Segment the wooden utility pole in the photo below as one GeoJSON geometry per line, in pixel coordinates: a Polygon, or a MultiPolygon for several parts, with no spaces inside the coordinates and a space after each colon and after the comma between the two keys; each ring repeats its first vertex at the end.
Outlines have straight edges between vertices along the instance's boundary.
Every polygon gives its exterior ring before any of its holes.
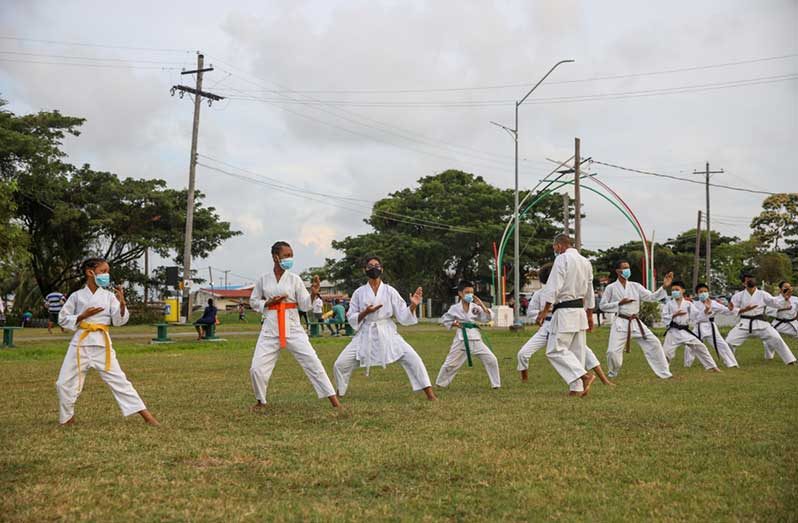
{"type": "Polygon", "coordinates": [[[224,284],[226,290],[228,287],[228,278],[227,276],[230,271],[231,270],[225,270],[223,271],[224,275],[224,284]]]}
{"type": "Polygon", "coordinates": [[[186,216],[183,263],[184,263],[183,280],[183,294],[181,318],[181,322],[187,321],[191,313],[190,298],[191,264],[191,250],[193,235],[193,219],[197,146],[199,126],[200,110],[202,98],[207,98],[210,106],[213,101],[220,101],[225,97],[202,91],[203,73],[213,71],[213,67],[204,68],[204,56],[200,52],[197,57],[197,70],[181,71],[181,75],[196,74],[196,88],[180,85],[176,85],[171,88],[172,95],[179,91],[181,99],[185,93],[194,94],[194,106],[192,136],[186,216]]]}
{"type": "Polygon", "coordinates": [[[706,200],[706,252],[705,256],[706,270],[706,284],[711,286],[711,234],[710,211],[710,189],[709,180],[711,174],[721,174],[725,172],[722,169],[717,171],[711,171],[709,162],[706,162],[705,170],[704,172],[696,171],[692,174],[705,174],[706,200]]]}
{"type": "Polygon", "coordinates": [[[569,213],[570,198],[567,193],[562,193],[563,205],[563,220],[564,232],[566,235],[570,235],[570,226],[569,219],[570,211],[569,213]]]}
{"type": "Polygon", "coordinates": [[[701,233],[702,211],[698,209],[697,216],[696,237],[695,242],[694,259],[694,263],[692,281],[692,289],[695,289],[698,283],[699,268],[700,260],[700,245],[701,233]]]}
{"type": "Polygon", "coordinates": [[[574,173],[574,191],[575,195],[574,199],[575,213],[574,228],[575,232],[574,237],[576,250],[581,248],[581,208],[580,185],[580,168],[581,164],[580,151],[580,138],[576,137],[575,140],[574,173]]]}
{"type": "Polygon", "coordinates": [[[145,307],[148,303],[149,287],[149,264],[148,247],[145,247],[144,256],[144,273],[145,277],[144,286],[144,296],[143,300],[145,307]]]}

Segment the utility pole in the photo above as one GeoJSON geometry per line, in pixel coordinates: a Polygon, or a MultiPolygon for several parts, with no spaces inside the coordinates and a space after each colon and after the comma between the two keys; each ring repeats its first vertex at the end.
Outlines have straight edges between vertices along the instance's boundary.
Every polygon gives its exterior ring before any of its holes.
{"type": "Polygon", "coordinates": [[[199,126],[200,110],[202,98],[207,98],[209,106],[215,101],[219,101],[225,98],[202,90],[203,73],[213,71],[213,67],[204,68],[204,55],[198,52],[197,61],[197,70],[181,71],[181,75],[196,74],[196,88],[180,85],[176,85],[171,88],[171,93],[174,97],[175,92],[179,91],[181,99],[186,92],[194,95],[194,107],[188,189],[183,264],[184,262],[183,281],[183,293],[181,322],[187,321],[191,313],[190,298],[191,264],[191,248],[193,236],[193,219],[197,146],[199,126]]]}
{"type": "Polygon", "coordinates": [[[700,247],[702,215],[702,211],[698,209],[697,216],[697,221],[695,245],[694,256],[694,263],[692,281],[692,288],[695,289],[698,283],[699,268],[700,262],[700,247]]]}
{"type": "Polygon", "coordinates": [[[575,142],[574,171],[574,191],[575,195],[574,199],[575,213],[574,228],[575,232],[574,237],[576,250],[581,249],[581,208],[580,185],[580,168],[581,164],[580,153],[580,138],[576,137],[575,142]]]}
{"type": "Polygon", "coordinates": [[[569,213],[570,198],[567,193],[562,193],[563,205],[563,218],[564,232],[566,235],[570,235],[569,213]]]}
{"type": "Polygon", "coordinates": [[[145,306],[148,304],[149,286],[149,266],[148,247],[145,247],[144,254],[144,272],[145,276],[144,289],[144,297],[143,301],[145,306]]]}
{"type": "Polygon", "coordinates": [[[227,276],[230,271],[231,270],[225,270],[223,271],[224,275],[224,284],[226,290],[228,287],[228,276],[227,276]]]}
{"type": "Polygon", "coordinates": [[[709,183],[710,175],[715,174],[721,174],[725,172],[722,169],[717,171],[711,171],[709,162],[706,162],[705,170],[704,172],[696,171],[692,174],[705,174],[706,200],[706,235],[706,255],[705,259],[706,267],[706,284],[711,286],[711,235],[710,212],[710,187],[709,183]]]}

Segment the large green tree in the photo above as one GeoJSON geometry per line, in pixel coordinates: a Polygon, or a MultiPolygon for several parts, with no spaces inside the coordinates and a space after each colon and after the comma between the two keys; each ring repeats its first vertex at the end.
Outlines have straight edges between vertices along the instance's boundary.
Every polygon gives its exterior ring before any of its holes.
{"type": "MultiPolygon", "coordinates": [[[[80,283],[79,264],[88,255],[101,255],[110,261],[116,280],[144,281],[137,262],[148,248],[181,264],[186,210],[186,191],[168,188],[163,180],[120,178],[112,173],[92,170],[87,164],[79,168],[64,161],[61,142],[68,135],[78,136],[82,119],[64,116],[56,111],[20,116],[4,111],[0,115],[0,182],[12,185],[11,222],[24,237],[26,256],[30,272],[18,271],[35,280],[39,296],[58,288],[63,291],[74,289],[80,283]]],[[[196,192],[192,256],[205,257],[225,240],[240,233],[230,229],[230,224],[220,219],[214,208],[202,206],[203,193],[196,192]]],[[[20,305],[36,304],[38,296],[31,290],[17,296],[20,305]]],[[[18,281],[19,289],[33,288],[18,281]]],[[[4,209],[0,200],[0,213],[4,209]]]]}
{"type": "MultiPolygon", "coordinates": [[[[426,296],[439,300],[449,300],[457,283],[462,277],[484,283],[490,282],[493,262],[493,242],[499,240],[508,220],[512,215],[513,193],[493,186],[480,177],[457,170],[449,170],[439,174],[418,179],[418,186],[394,192],[374,205],[371,216],[365,220],[374,230],[368,233],[333,242],[333,247],[345,253],[341,259],[328,261],[322,272],[343,282],[350,291],[364,282],[361,261],[367,254],[379,254],[385,267],[385,277],[405,295],[419,285],[424,287],[426,296]]],[[[521,237],[523,252],[520,260],[525,272],[551,258],[551,239],[561,228],[561,199],[556,195],[545,198],[522,220],[521,237]]],[[[509,252],[505,260],[513,263],[509,252]]]]}
{"type": "Polygon", "coordinates": [[[754,234],[758,236],[764,247],[778,251],[783,240],[787,246],[798,246],[798,193],[781,193],[767,197],[763,203],[763,211],[752,220],[751,224],[754,234]]]}

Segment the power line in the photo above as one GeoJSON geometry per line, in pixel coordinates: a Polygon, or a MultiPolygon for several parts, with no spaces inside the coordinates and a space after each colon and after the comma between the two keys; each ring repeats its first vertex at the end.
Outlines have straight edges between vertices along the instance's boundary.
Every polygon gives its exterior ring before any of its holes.
{"type": "MultiPolygon", "coordinates": [[[[580,83],[607,80],[611,80],[659,75],[710,69],[787,59],[798,56],[798,52],[782,55],[765,57],[721,63],[677,68],[637,73],[615,74],[570,80],[548,81],[548,85],[580,83]]],[[[445,88],[417,88],[395,89],[330,89],[296,90],[287,91],[296,94],[400,94],[446,92],[456,92],[528,87],[530,83],[515,83],[513,84],[505,84],[481,86],[445,88]]],[[[279,93],[275,89],[272,93],[279,93]]]]}
{"type": "MultiPolygon", "coordinates": [[[[603,162],[596,160],[591,160],[597,164],[625,171],[652,176],[703,185],[707,185],[702,181],[665,174],[630,168],[611,163],[603,162]]],[[[773,195],[778,193],[766,191],[761,191],[738,187],[721,184],[716,184],[710,183],[709,186],[744,192],[758,194],[773,195]]]]}
{"type": "MultiPolygon", "coordinates": [[[[273,189],[288,194],[332,206],[337,207],[362,215],[364,209],[334,203],[330,201],[336,199],[328,197],[324,199],[314,198],[305,194],[309,192],[301,188],[287,188],[283,186],[277,186],[271,183],[257,178],[253,178],[199,162],[198,165],[226,175],[268,186],[273,189]]],[[[389,211],[384,211],[370,209],[373,214],[380,218],[416,226],[469,234],[476,233],[473,229],[466,228],[419,218],[389,211]]]]}
{"type": "Polygon", "coordinates": [[[144,66],[113,64],[82,63],[70,62],[51,62],[16,59],[0,58],[0,62],[13,63],[35,64],[44,65],[67,66],[71,66],[97,68],[135,69],[144,69],[168,71],[180,70],[180,68],[174,67],[144,66]]]}
{"type": "MultiPolygon", "coordinates": [[[[788,74],[776,75],[720,82],[643,90],[590,94],[586,95],[538,98],[529,102],[538,105],[621,99],[711,91],[739,87],[776,83],[798,79],[798,72],[788,74]]],[[[428,101],[374,101],[362,102],[346,100],[305,100],[264,98],[246,94],[242,96],[233,96],[229,98],[244,101],[255,101],[269,103],[299,103],[305,105],[315,105],[335,107],[386,108],[471,108],[505,106],[513,104],[515,100],[507,99],[479,100],[460,100],[448,102],[428,101]]]]}
{"type": "Polygon", "coordinates": [[[121,58],[105,57],[93,57],[82,55],[63,55],[40,53],[36,53],[16,51],[12,51],[0,50],[0,54],[5,54],[45,58],[53,58],[79,60],[91,61],[110,62],[139,63],[157,64],[164,65],[182,65],[186,62],[168,62],[153,60],[134,60],[121,58]]]}
{"type": "Polygon", "coordinates": [[[158,52],[171,52],[190,53],[195,51],[185,49],[169,48],[141,47],[103,44],[79,42],[71,42],[54,40],[36,39],[22,37],[8,36],[0,36],[0,40],[7,40],[29,42],[48,44],[52,45],[73,46],[129,50],[136,50],[158,52]]]}

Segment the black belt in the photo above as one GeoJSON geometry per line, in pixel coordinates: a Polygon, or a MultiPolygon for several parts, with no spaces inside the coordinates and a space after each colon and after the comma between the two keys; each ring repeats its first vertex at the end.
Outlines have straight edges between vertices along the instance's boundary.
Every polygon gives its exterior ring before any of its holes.
{"type": "Polygon", "coordinates": [[[553,306],[552,311],[553,312],[559,309],[566,308],[584,308],[584,299],[575,299],[573,300],[569,300],[557,303],[553,306]]]}
{"type": "Polygon", "coordinates": [[[689,329],[689,325],[684,325],[675,323],[672,321],[668,326],[666,330],[666,334],[668,329],[674,328],[678,330],[686,331],[693,335],[695,337],[700,340],[700,337],[689,329]]]}
{"type": "Polygon", "coordinates": [[[788,324],[793,327],[793,329],[797,331],[798,333],[798,328],[794,327],[796,326],[791,323],[793,322],[797,320],[798,320],[798,315],[797,317],[790,319],[784,319],[774,318],[774,323],[771,325],[775,328],[779,328],[778,327],[783,324],[788,324]]]}
{"type": "Polygon", "coordinates": [[[754,316],[749,316],[741,315],[740,318],[749,320],[748,334],[752,334],[752,329],[753,321],[757,320],[766,321],[765,316],[762,314],[754,316]]]}

